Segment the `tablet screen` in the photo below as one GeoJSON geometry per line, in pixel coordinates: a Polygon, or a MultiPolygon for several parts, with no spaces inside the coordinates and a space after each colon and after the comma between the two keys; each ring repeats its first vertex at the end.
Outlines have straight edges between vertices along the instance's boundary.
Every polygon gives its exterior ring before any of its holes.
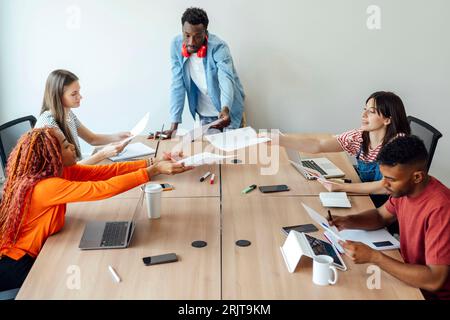
{"type": "Polygon", "coordinates": [[[345,267],[342,263],[338,255],[334,249],[332,245],[324,241],[305,234],[306,237],[315,255],[327,255],[333,258],[335,266],[336,265],[344,269],[345,267]]]}

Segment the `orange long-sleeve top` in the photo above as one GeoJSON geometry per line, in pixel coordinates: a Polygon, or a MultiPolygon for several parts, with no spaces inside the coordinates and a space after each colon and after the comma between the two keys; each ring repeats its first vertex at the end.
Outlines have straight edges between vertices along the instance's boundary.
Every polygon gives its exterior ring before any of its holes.
{"type": "Polygon", "coordinates": [[[98,166],[75,165],[64,169],[61,177],[53,177],[40,181],[31,191],[31,201],[15,243],[8,247],[3,247],[0,251],[0,256],[5,255],[15,260],[22,258],[26,254],[37,257],[47,238],[61,230],[64,226],[67,203],[101,200],[117,195],[149,181],[146,169],[146,160],[129,162],[98,166]]]}

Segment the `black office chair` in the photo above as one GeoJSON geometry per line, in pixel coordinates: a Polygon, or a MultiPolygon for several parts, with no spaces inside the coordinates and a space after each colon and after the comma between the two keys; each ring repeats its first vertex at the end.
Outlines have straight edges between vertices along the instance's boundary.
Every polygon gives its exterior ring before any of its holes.
{"type": "MultiPolygon", "coordinates": [[[[6,164],[9,156],[11,152],[16,145],[20,137],[35,126],[37,119],[33,116],[27,116],[22,118],[11,121],[0,126],[0,156],[1,164],[0,168],[4,168],[6,171],[6,164]]],[[[14,289],[0,292],[0,300],[14,300],[20,288],[14,289]]]]}
{"type": "Polygon", "coordinates": [[[428,161],[427,168],[429,171],[434,154],[438,141],[442,137],[442,133],[429,124],[423,121],[412,116],[408,116],[407,118],[411,128],[411,134],[417,136],[422,139],[428,152],[429,156],[428,161]]]}
{"type": "Polygon", "coordinates": [[[11,121],[0,126],[0,159],[2,163],[4,170],[6,170],[6,164],[9,156],[11,152],[16,145],[20,137],[35,126],[37,119],[33,116],[28,116],[11,121]]]}
{"type": "MultiPolygon", "coordinates": [[[[425,122],[412,116],[408,116],[407,118],[411,128],[411,134],[416,136],[422,139],[428,152],[428,159],[427,170],[429,170],[434,154],[438,141],[443,135],[436,129],[432,126],[425,122]]],[[[399,234],[399,226],[397,221],[388,227],[388,231],[392,234],[399,234]]]]}

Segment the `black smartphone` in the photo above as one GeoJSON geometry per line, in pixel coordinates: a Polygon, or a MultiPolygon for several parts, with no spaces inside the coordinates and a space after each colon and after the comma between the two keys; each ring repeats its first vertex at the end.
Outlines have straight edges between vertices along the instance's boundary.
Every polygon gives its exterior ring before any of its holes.
{"type": "Polygon", "coordinates": [[[280,192],[289,191],[290,190],[288,186],[286,185],[276,185],[272,186],[260,186],[259,189],[262,193],[267,193],[280,192]]]}
{"type": "Polygon", "coordinates": [[[174,187],[173,186],[169,184],[163,183],[164,184],[160,184],[164,192],[165,191],[169,191],[174,190],[174,187]]]}
{"type": "Polygon", "coordinates": [[[378,248],[383,247],[390,246],[394,245],[389,241],[383,241],[379,242],[373,242],[374,245],[378,248]]]}
{"type": "Polygon", "coordinates": [[[175,253],[168,253],[170,254],[165,254],[161,255],[146,257],[143,258],[143,261],[146,266],[149,266],[159,264],[174,262],[178,261],[178,259],[175,253]]]}
{"type": "Polygon", "coordinates": [[[301,225],[297,225],[293,226],[282,227],[282,230],[287,236],[291,230],[294,230],[301,233],[306,233],[315,232],[319,231],[317,227],[315,225],[311,224],[305,224],[301,225]]]}

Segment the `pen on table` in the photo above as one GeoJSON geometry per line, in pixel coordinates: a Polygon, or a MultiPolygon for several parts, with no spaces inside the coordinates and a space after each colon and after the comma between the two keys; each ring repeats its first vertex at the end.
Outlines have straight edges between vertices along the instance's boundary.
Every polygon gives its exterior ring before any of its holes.
{"type": "Polygon", "coordinates": [[[210,184],[214,184],[215,174],[212,174],[210,181],[210,184]]]}
{"type": "Polygon", "coordinates": [[[112,266],[109,265],[108,268],[112,275],[115,281],[119,283],[120,281],[121,283],[121,280],[117,273],[116,272],[112,267],[112,266]]]}
{"type": "Polygon", "coordinates": [[[254,188],[255,190],[257,186],[256,185],[252,185],[248,187],[241,191],[243,192],[240,193],[245,194],[246,194],[254,190],[254,188]]]}
{"type": "Polygon", "coordinates": [[[328,210],[328,213],[329,221],[333,221],[333,220],[330,210],[328,210]]]}
{"type": "Polygon", "coordinates": [[[155,152],[154,158],[156,159],[159,147],[160,142],[162,137],[162,133],[164,129],[164,124],[163,124],[159,137],[157,144],[157,146],[155,152]]]}
{"type": "Polygon", "coordinates": [[[208,172],[204,174],[206,175],[204,175],[200,178],[200,182],[202,182],[212,173],[208,171],[208,172]]]}

